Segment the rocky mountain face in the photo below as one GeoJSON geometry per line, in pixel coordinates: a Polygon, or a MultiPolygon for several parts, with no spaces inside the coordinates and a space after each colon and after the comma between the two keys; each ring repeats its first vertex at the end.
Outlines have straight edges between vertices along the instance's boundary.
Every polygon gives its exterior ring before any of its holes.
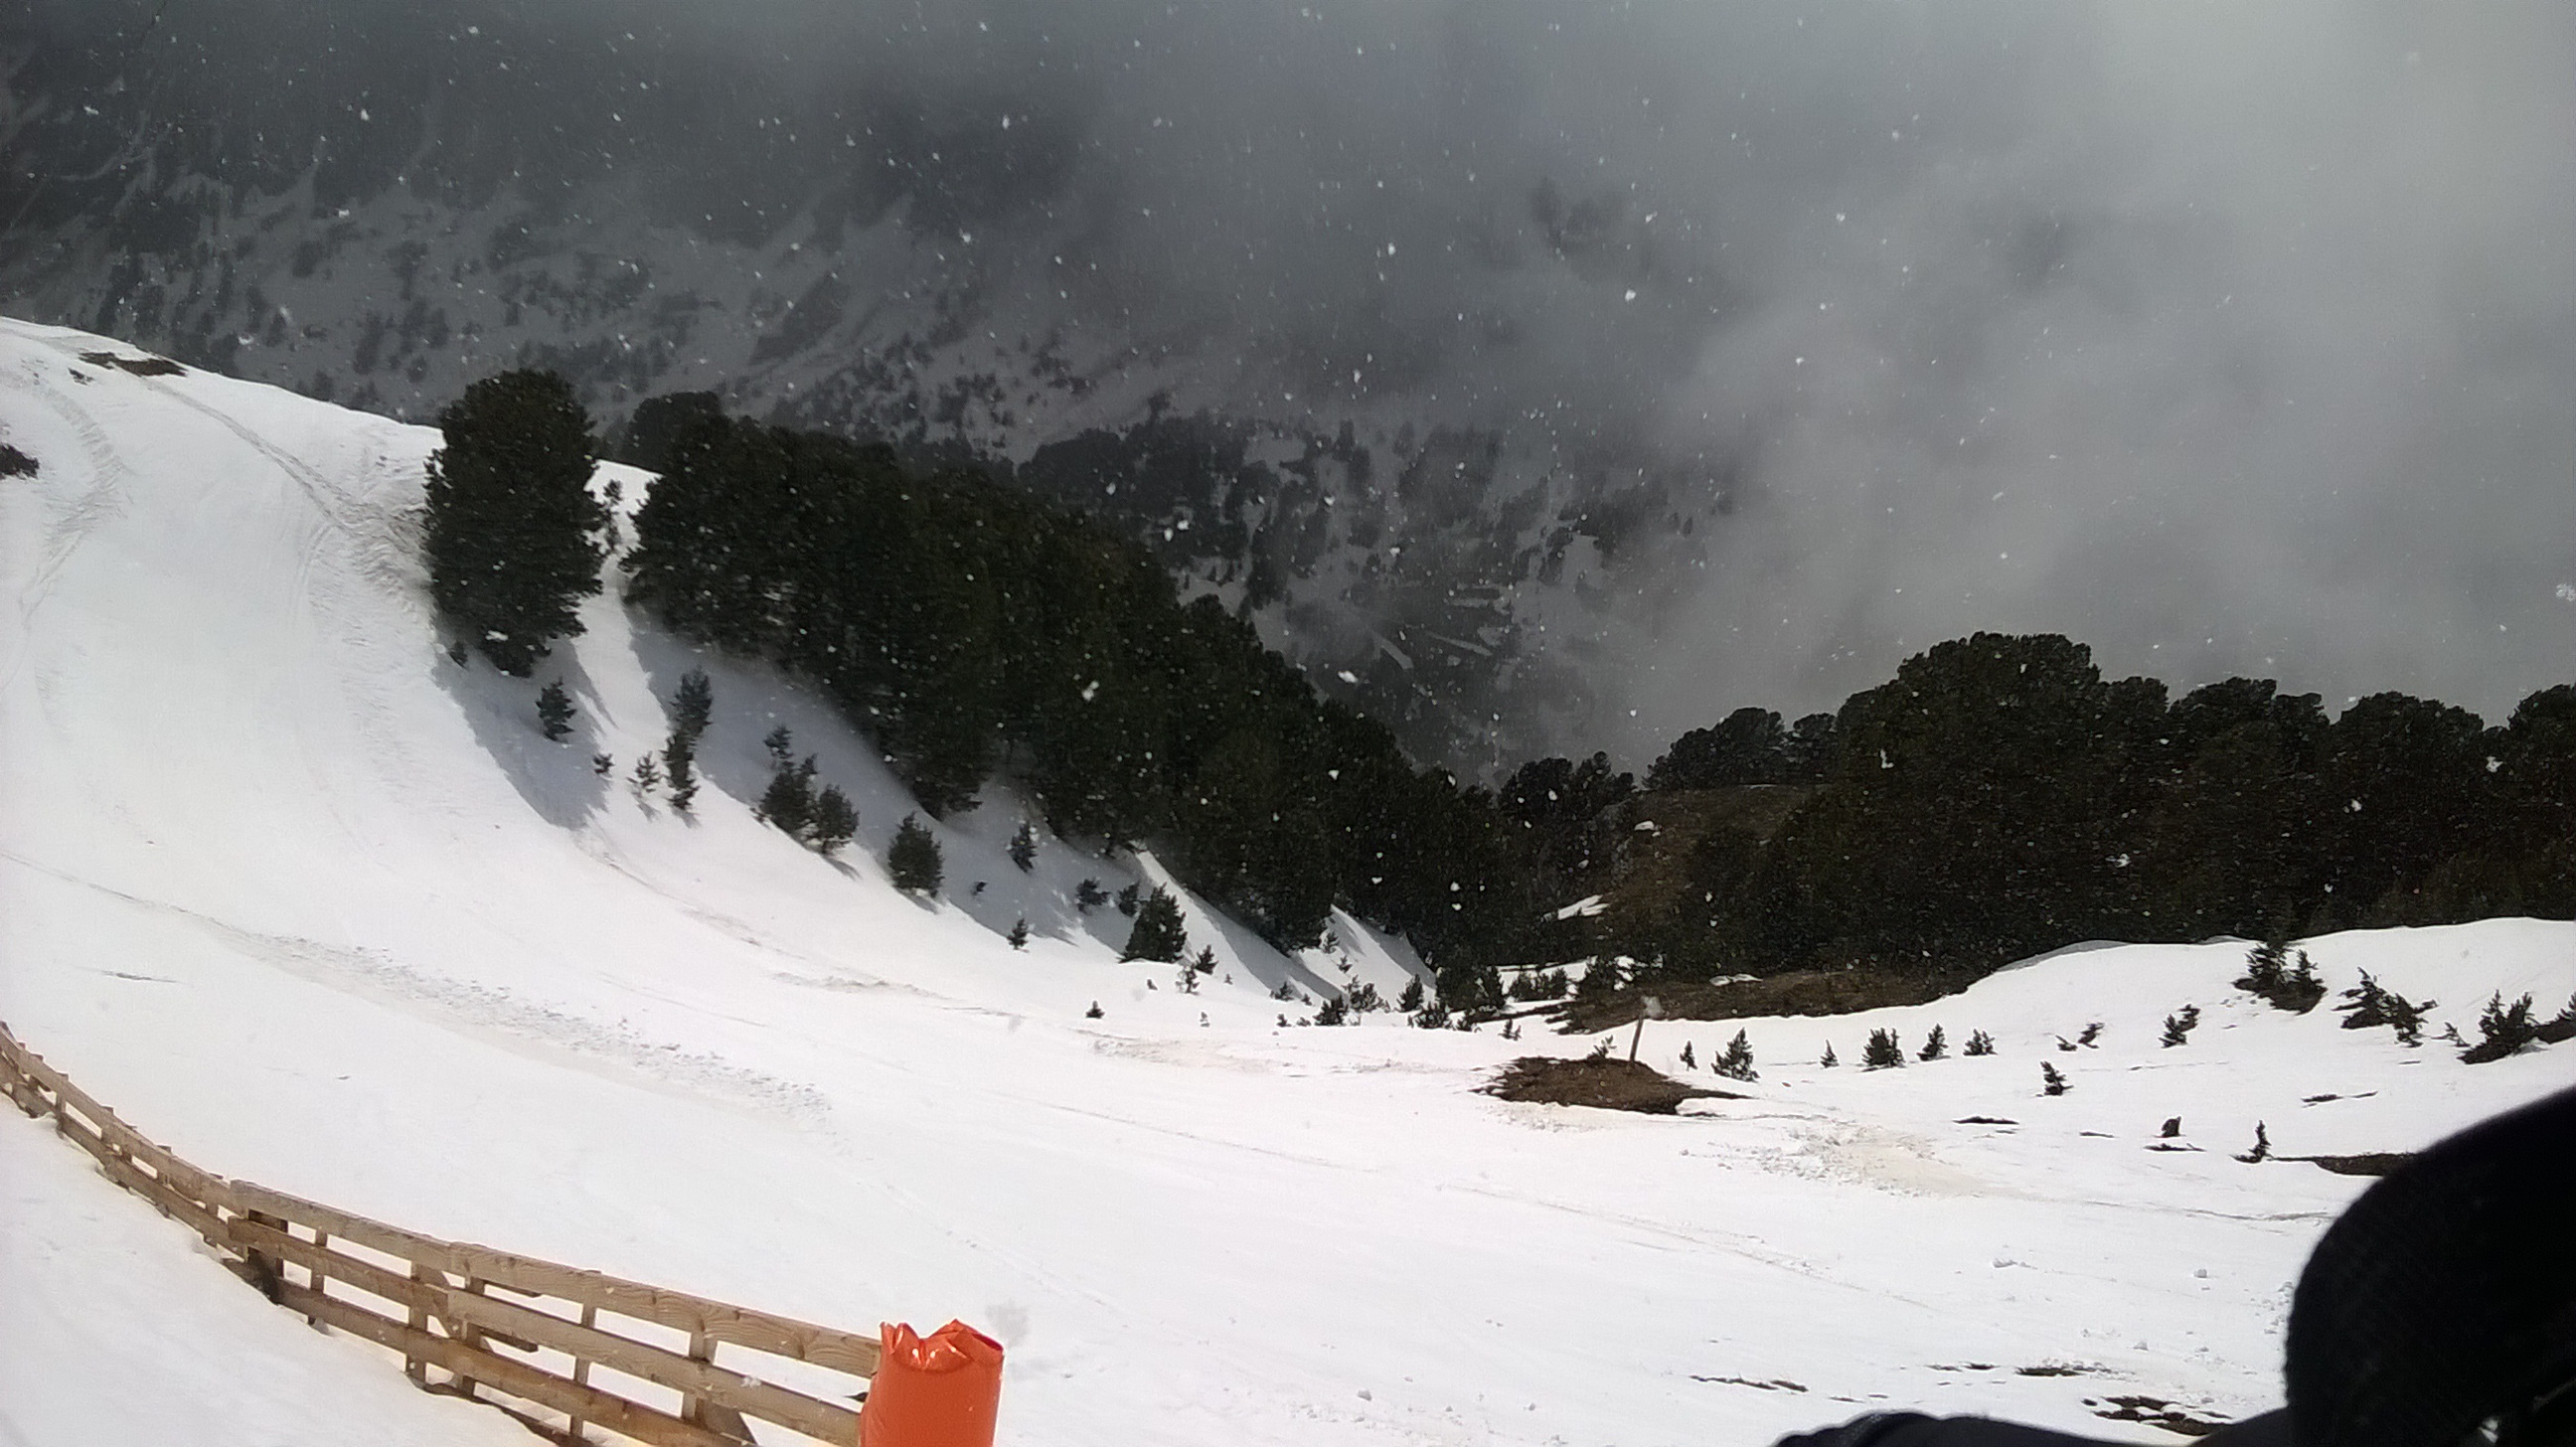
{"type": "MultiPolygon", "coordinates": [[[[191,363],[421,420],[484,374],[520,364],[557,369],[612,423],[654,394],[712,390],[731,411],[1012,470],[1025,484],[1150,537],[1174,570],[1249,612],[1321,688],[1387,718],[1419,753],[1480,773],[1585,734],[1619,641],[1727,499],[1725,459],[1663,455],[1646,442],[1653,376],[1677,367],[1723,300],[1714,271],[1654,233],[1626,193],[1479,172],[1473,106],[1363,167],[1297,149],[1330,150],[1329,98],[1264,77],[1263,52],[1150,11],[1060,38],[1031,16],[856,23],[825,8],[469,3],[425,8],[271,0],[198,8],[64,1],[0,24],[1,300],[13,314],[108,332],[191,363]],[[1612,331],[1576,319],[1656,286],[1612,331]],[[1235,70],[1211,76],[1196,99],[1170,91],[1172,72],[1235,70]],[[1166,78],[1150,102],[1128,86],[1139,64],[1166,78]]],[[[1338,33],[1362,52],[1409,36],[1338,33]]]]}

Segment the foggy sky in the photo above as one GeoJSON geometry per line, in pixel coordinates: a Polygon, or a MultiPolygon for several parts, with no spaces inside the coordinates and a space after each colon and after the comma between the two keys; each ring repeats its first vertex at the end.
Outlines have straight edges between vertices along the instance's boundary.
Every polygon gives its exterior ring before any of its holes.
{"type": "MultiPolygon", "coordinates": [[[[284,25],[301,0],[180,5],[154,43],[223,38],[278,69],[252,88],[208,63],[204,107],[245,106],[220,145],[280,147],[280,175],[319,157],[413,187],[582,186],[661,156],[652,204],[755,239],[828,191],[938,235],[990,294],[1043,298],[1200,378],[1194,399],[1253,414],[1478,424],[1677,480],[1678,495],[1602,577],[1620,621],[1588,663],[1609,705],[1568,748],[1605,747],[1640,766],[1677,733],[1742,705],[1827,709],[1928,644],[1978,628],[2062,632],[2093,645],[2105,669],[2188,684],[2249,672],[2328,699],[2405,688],[2501,717],[2524,692],[2576,676],[2576,21],[2566,5],[1223,5],[474,3],[438,12],[321,4],[313,26],[284,25]],[[308,138],[372,102],[378,155],[308,138]],[[395,135],[406,82],[444,128],[395,135]]],[[[48,0],[40,22],[108,69],[107,6],[48,0]]]]}

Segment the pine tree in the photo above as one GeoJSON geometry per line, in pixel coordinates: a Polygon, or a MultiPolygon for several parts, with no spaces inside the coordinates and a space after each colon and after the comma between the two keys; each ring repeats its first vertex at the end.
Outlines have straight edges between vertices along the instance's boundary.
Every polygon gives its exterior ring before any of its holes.
{"type": "Polygon", "coordinates": [[[754,811],[757,817],[791,835],[803,840],[814,825],[817,803],[813,790],[814,762],[810,757],[800,766],[792,763],[780,767],[773,775],[754,811]]]}
{"type": "Polygon", "coordinates": [[[2051,1063],[2043,1061],[2041,1068],[2043,1083],[2043,1093],[2048,1096],[2063,1096],[2071,1087],[2065,1076],[2051,1063]]]}
{"type": "Polygon", "coordinates": [[[614,763],[612,754],[603,752],[593,755],[591,762],[594,773],[604,778],[613,771],[614,763]]]}
{"type": "Polygon", "coordinates": [[[1122,961],[1149,960],[1168,963],[1180,961],[1186,948],[1186,938],[1178,902],[1168,891],[1158,886],[1138,901],[1134,910],[1135,923],[1120,957],[1122,961]]]}
{"type": "Polygon", "coordinates": [[[670,781],[670,796],[674,806],[686,812],[699,788],[693,765],[697,746],[708,726],[712,708],[711,682],[703,671],[693,668],[682,677],[675,694],[671,714],[672,728],[662,756],[670,781]]]}
{"type": "Polygon", "coordinates": [[[834,855],[855,836],[859,821],[856,809],[837,785],[826,785],[815,800],[810,820],[811,842],[816,849],[827,857],[834,855]]]}
{"type": "Polygon", "coordinates": [[[2080,1047],[2095,1048],[2104,1026],[2103,1022],[2096,1021],[2088,1023],[2078,1035],[2077,1042],[2080,1047]]]}
{"type": "Polygon", "coordinates": [[[1687,1040],[1679,1053],[1679,1062],[1685,1069],[1696,1069],[1696,1063],[1693,1044],[1687,1040]]]}
{"type": "Polygon", "coordinates": [[[1078,883],[1074,895],[1074,902],[1078,913],[1087,914],[1108,901],[1108,897],[1095,879],[1085,878],[1078,883]]]}
{"type": "Polygon", "coordinates": [[[1399,996],[1397,1007],[1400,1012],[1410,1014],[1420,1010],[1424,1001],[1424,990],[1420,977],[1410,977],[1399,996]]]}
{"type": "Polygon", "coordinates": [[[1099,1019],[1104,1017],[1104,1012],[1099,1004],[1095,999],[1085,1013],[1085,1017],[1089,1019],[1099,1019]]]}
{"type": "Polygon", "coordinates": [[[1315,1025],[1334,1026],[1348,1023],[1346,1005],[1340,996],[1326,998],[1319,1007],[1314,1018],[1315,1025]]]}
{"type": "Polygon", "coordinates": [[[1904,1053],[1896,1033],[1891,1029],[1877,1029],[1872,1031],[1865,1045],[1864,1056],[1864,1069],[1871,1070],[1903,1067],[1904,1053]]]}
{"type": "Polygon", "coordinates": [[[2248,1152],[2235,1156],[2236,1160],[2246,1163],[2260,1163],[2271,1158],[2271,1144],[2268,1138],[2268,1131],[2264,1122],[2258,1121],[2253,1145],[2248,1152]]]}
{"type": "Polygon", "coordinates": [[[2248,954],[2246,972],[2232,983],[2234,987],[2270,999],[2278,992],[2285,979],[2289,947],[2285,940],[2269,939],[2254,947],[2248,954]]]}
{"type": "Polygon", "coordinates": [[[551,741],[560,741],[569,735],[576,709],[560,681],[551,681],[540,691],[536,704],[536,711],[544,737],[551,741]]]}
{"type": "Polygon", "coordinates": [[[1024,821],[1019,826],[1008,844],[1008,856],[1013,864],[1024,873],[1032,871],[1036,854],[1036,842],[1032,826],[1024,821]]]}
{"type": "Polygon", "coordinates": [[[1204,945],[1192,960],[1191,967],[1198,974],[1212,974],[1218,969],[1218,961],[1212,945],[1204,945]]]}
{"type": "Polygon", "coordinates": [[[578,601],[600,591],[599,564],[605,552],[596,536],[609,522],[607,509],[588,491],[596,449],[589,419],[569,384],[549,372],[520,370],[479,381],[439,415],[443,446],[428,459],[424,550],[433,602],[460,644],[474,647],[506,674],[525,677],[553,639],[579,635],[578,601]]]}
{"type": "Polygon", "coordinates": [[[649,752],[638,755],[631,776],[632,785],[641,793],[649,793],[662,784],[662,775],[657,757],[649,752]]]}
{"type": "Polygon", "coordinates": [[[792,763],[793,734],[788,725],[780,722],[763,739],[763,746],[771,760],[774,770],[783,770],[792,763]]]}
{"type": "Polygon", "coordinates": [[[887,864],[891,881],[898,889],[917,894],[933,894],[940,888],[944,875],[943,851],[937,839],[916,814],[907,814],[900,824],[889,850],[887,864]]]}
{"type": "Polygon", "coordinates": [[[1943,1027],[1936,1024],[1929,1033],[1917,1057],[1921,1061],[1930,1062],[1943,1058],[1947,1052],[1947,1044],[1943,1027]]]}
{"type": "Polygon", "coordinates": [[[1964,1055],[1972,1057],[1986,1057],[1995,1054],[1994,1042],[1989,1034],[1982,1030],[1977,1030],[1972,1033],[1963,1050],[1964,1055]]]}
{"type": "Polygon", "coordinates": [[[2170,1014],[2163,1019],[2163,1033],[2160,1040],[2161,1047],[2170,1048],[2186,1044],[2190,1033],[2199,1023],[2200,1013],[2195,1005],[2186,1005],[2179,1014],[2170,1014]]]}
{"type": "Polygon", "coordinates": [[[1026,948],[1030,933],[1026,919],[1023,917],[1016,920],[1007,936],[1008,942],[1013,950],[1022,950],[1026,948]]]}
{"type": "Polygon", "coordinates": [[[1712,1067],[1715,1073],[1740,1081],[1750,1082],[1758,1079],[1747,1033],[1740,1029],[1712,1067]]]}
{"type": "Polygon", "coordinates": [[[1115,898],[1116,907],[1121,914],[1132,919],[1137,915],[1139,907],[1139,885],[1131,882],[1119,891],[1115,898]]]}
{"type": "Polygon", "coordinates": [[[2418,1004],[2392,992],[2388,997],[2384,1008],[2399,1043],[2410,1048],[2421,1045],[2424,1013],[2438,1002],[2430,1000],[2418,1004]]]}
{"type": "Polygon", "coordinates": [[[2508,1007],[2497,991],[2484,1008],[2479,1024],[2481,1039],[2479,1043],[2464,1050],[2460,1057],[2464,1063],[2485,1063],[2504,1058],[2535,1042],[2540,1031],[2533,1019],[2534,996],[2528,992],[2508,1007]]]}
{"type": "Polygon", "coordinates": [[[1819,1066],[1823,1068],[1835,1068],[1839,1063],[1838,1058],[1830,1042],[1828,1041],[1819,1060],[1819,1066]]]}

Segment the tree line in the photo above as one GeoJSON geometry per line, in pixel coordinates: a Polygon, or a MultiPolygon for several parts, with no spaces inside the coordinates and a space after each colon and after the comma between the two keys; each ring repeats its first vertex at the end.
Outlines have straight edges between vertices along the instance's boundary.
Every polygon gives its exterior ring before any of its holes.
{"type": "MultiPolygon", "coordinates": [[[[1333,905],[1404,934],[1440,972],[1444,1005],[1476,1012],[1504,1003],[1492,966],[1616,950],[1677,976],[1852,966],[1972,971],[2085,938],[2180,940],[2523,913],[2576,916],[2576,687],[2536,692],[2499,728],[2442,703],[2380,693],[2330,719],[2316,697],[2236,678],[2173,698],[2153,679],[2104,680],[2083,646],[2053,635],[1980,635],[1931,648],[1833,712],[1795,720],[1749,708],[1681,736],[1638,783],[1603,757],[1533,760],[1491,792],[1408,760],[1384,726],[1326,698],[1212,597],[1185,598],[1144,541],[970,468],[725,416],[711,395],[648,402],[626,436],[661,477],[636,515],[626,597],[689,639],[773,663],[813,684],[865,732],[931,815],[968,810],[996,777],[1028,794],[1058,833],[1116,847],[1152,843],[1186,885],[1285,948],[1314,943],[1333,905]],[[1719,801],[1670,880],[1604,921],[1557,918],[1551,906],[1616,885],[1635,862],[1637,824],[1684,798],[1719,801]]],[[[598,446],[568,387],[525,371],[480,382],[444,414],[429,496],[432,590],[458,641],[523,677],[596,581],[606,514],[581,486],[598,446]]]]}

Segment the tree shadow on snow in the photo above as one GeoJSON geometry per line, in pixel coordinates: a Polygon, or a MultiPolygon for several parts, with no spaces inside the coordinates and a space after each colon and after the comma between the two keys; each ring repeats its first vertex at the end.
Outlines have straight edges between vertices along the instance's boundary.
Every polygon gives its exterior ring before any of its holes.
{"type": "Polygon", "coordinates": [[[570,640],[558,642],[525,680],[503,674],[472,652],[462,665],[443,652],[432,669],[438,685],[454,698],[475,736],[531,809],[548,822],[564,829],[576,829],[601,811],[612,781],[595,771],[592,760],[600,748],[596,691],[570,640]],[[546,683],[559,681],[576,706],[569,733],[561,742],[545,739],[536,711],[536,699],[546,683]]]}

